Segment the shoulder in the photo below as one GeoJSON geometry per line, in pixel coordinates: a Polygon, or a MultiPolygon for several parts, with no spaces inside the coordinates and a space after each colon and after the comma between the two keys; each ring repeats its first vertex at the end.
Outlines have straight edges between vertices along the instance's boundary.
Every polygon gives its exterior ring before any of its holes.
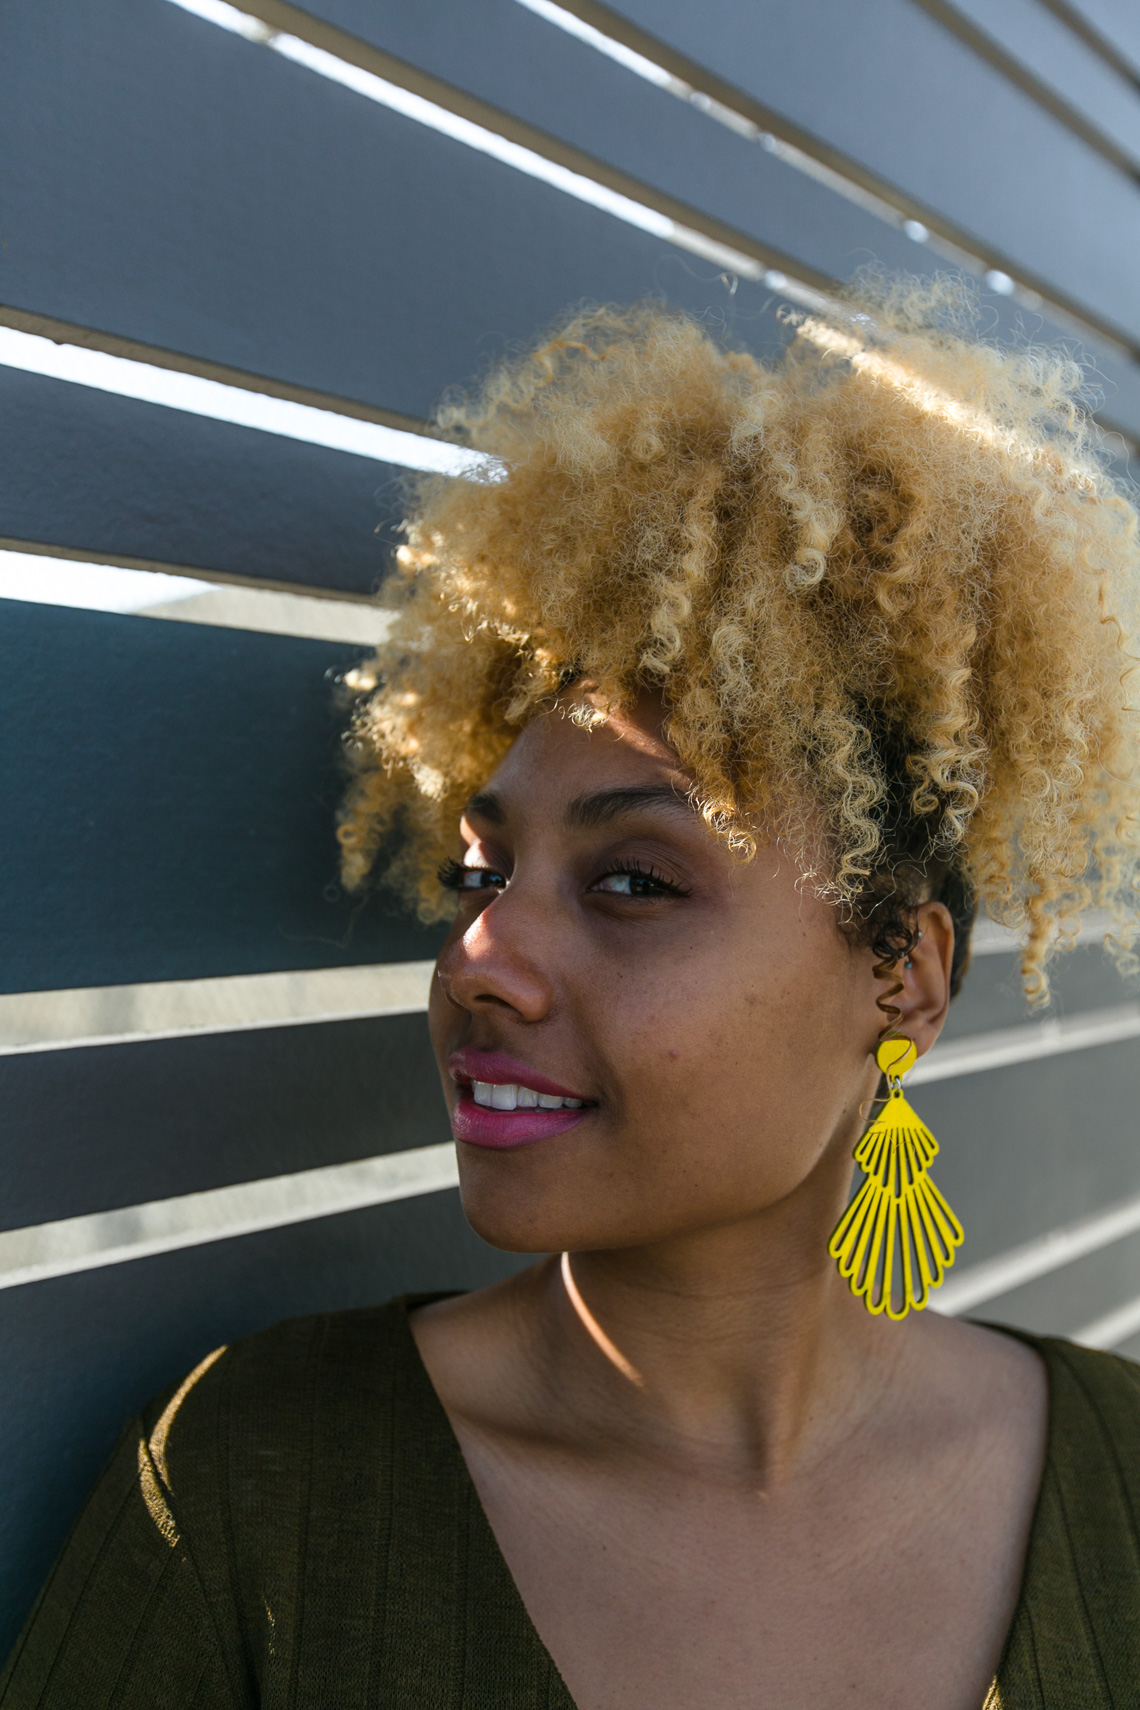
{"type": "Polygon", "coordinates": [[[1025,1337],[1043,1357],[1049,1378],[1051,1405],[1060,1425],[1071,1426],[1097,1426],[1106,1436],[1140,1449],[1140,1365],[1116,1353],[1091,1349],[1058,1337],[1025,1337]]]}
{"type": "Polygon", "coordinates": [[[1049,1429],[1043,1497],[1080,1557],[1113,1563],[1129,1580],[1131,1598],[1137,1596],[1137,1565],[1140,1560],[1140,1365],[1115,1353],[1091,1350],[1060,1338],[1026,1338],[1045,1360],[1049,1393],[1049,1429]]]}
{"type": "Polygon", "coordinates": [[[1046,1461],[1028,1548],[1021,1597],[999,1678],[1005,1703],[1042,1702],[1031,1687],[1044,1685],[1049,1704],[1128,1704],[1134,1702],[1140,1671],[1140,1366],[1118,1355],[1091,1350],[1058,1338],[1039,1338],[1015,1332],[1042,1356],[1049,1381],[1049,1423],[1046,1461]]]}
{"type": "Polygon", "coordinates": [[[326,1396],[335,1395],[339,1406],[345,1392],[375,1404],[379,1393],[391,1392],[416,1364],[415,1346],[408,1325],[409,1298],[399,1297],[377,1306],[289,1319],[209,1352],[181,1381],[158,1395],[143,1412],[144,1423],[152,1436],[157,1429],[165,1453],[182,1461],[192,1445],[201,1446],[204,1434],[221,1429],[240,1435],[250,1428],[284,1440],[301,1428],[326,1396]]]}
{"type": "MultiPolygon", "coordinates": [[[[381,1306],[288,1320],[233,1344],[213,1350],[176,1386],[158,1397],[143,1413],[140,1467],[145,1495],[149,1484],[171,1513],[170,1525],[178,1531],[212,1531],[223,1519],[238,1527],[270,1511],[282,1517],[295,1509],[302,1492],[324,1468],[346,1468],[386,1456],[437,1407],[408,1327],[408,1301],[400,1297],[381,1306]]],[[[151,1512],[162,1517],[158,1501],[151,1512]]]]}

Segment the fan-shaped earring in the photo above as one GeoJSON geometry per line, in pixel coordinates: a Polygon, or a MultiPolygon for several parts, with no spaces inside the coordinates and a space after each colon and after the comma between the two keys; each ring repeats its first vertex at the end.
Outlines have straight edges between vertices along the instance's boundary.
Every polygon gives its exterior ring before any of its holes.
{"type": "Polygon", "coordinates": [[[834,1231],[828,1249],[851,1288],[873,1315],[886,1312],[889,1318],[900,1321],[911,1310],[926,1307],[930,1290],[940,1285],[964,1238],[960,1223],[927,1172],[940,1147],[902,1094],[902,1077],[918,1061],[914,1042],[897,1036],[880,1042],[875,1058],[891,1089],[883,1109],[866,1130],[853,1153],[866,1179],[834,1231]],[[901,1293],[901,1307],[894,1306],[895,1292],[901,1293]]]}

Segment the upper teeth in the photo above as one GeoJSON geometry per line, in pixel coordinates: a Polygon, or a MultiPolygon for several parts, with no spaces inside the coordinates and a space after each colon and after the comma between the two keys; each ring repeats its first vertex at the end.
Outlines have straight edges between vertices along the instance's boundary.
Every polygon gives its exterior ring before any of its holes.
{"type": "Polygon", "coordinates": [[[517,1108],[539,1108],[551,1110],[565,1107],[574,1109],[583,1107],[583,1100],[540,1093],[525,1085],[488,1083],[476,1080],[472,1082],[474,1100],[478,1105],[501,1110],[513,1110],[517,1108]]]}

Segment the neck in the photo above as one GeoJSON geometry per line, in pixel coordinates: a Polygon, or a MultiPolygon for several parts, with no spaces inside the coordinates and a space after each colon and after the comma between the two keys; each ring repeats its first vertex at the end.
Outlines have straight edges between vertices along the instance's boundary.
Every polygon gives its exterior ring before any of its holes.
{"type": "Polygon", "coordinates": [[[747,1222],[647,1246],[568,1255],[569,1290],[557,1261],[532,1272],[535,1378],[556,1396],[569,1425],[592,1437],[722,1467],[768,1483],[778,1482],[830,1450],[871,1412],[913,1336],[913,1327],[872,1320],[839,1277],[819,1233],[821,1220],[786,1205],[747,1222]]]}

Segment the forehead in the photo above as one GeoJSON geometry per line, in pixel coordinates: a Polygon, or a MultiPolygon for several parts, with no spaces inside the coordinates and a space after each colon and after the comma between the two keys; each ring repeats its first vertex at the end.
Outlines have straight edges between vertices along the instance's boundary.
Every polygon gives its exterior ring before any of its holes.
{"type": "Polygon", "coordinates": [[[646,696],[626,711],[607,715],[605,722],[588,730],[570,716],[575,709],[589,703],[588,692],[580,690],[525,728],[486,785],[510,811],[552,806],[594,790],[667,785],[684,799],[693,782],[663,734],[663,713],[657,697],[646,696]]]}

